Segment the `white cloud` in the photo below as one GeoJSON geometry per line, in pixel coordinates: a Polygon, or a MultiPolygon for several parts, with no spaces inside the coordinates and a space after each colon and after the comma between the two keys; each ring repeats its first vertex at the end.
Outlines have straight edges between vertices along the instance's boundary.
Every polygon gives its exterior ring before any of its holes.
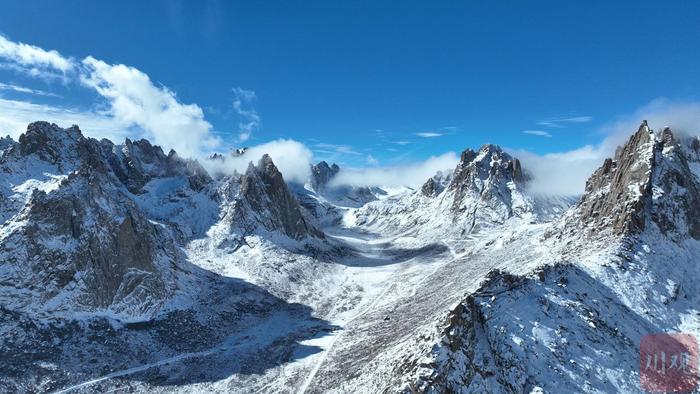
{"type": "Polygon", "coordinates": [[[576,116],[578,117],[559,118],[544,120],[537,122],[538,125],[549,127],[558,128],[564,128],[568,127],[571,123],[588,123],[594,119],[590,116],[576,116]]]}
{"type": "Polygon", "coordinates": [[[399,145],[404,146],[412,143],[409,141],[402,140],[400,141],[395,141],[392,143],[399,145]]]}
{"type": "Polygon", "coordinates": [[[252,133],[260,127],[261,119],[259,115],[253,106],[252,103],[257,97],[254,91],[244,89],[237,87],[232,89],[235,96],[233,103],[233,108],[242,120],[239,124],[238,142],[241,143],[251,139],[252,133]]]}
{"type": "Polygon", "coordinates": [[[61,97],[60,95],[45,91],[36,89],[33,89],[17,85],[4,83],[0,82],[0,90],[12,91],[20,93],[32,94],[34,95],[50,97],[61,97]]]}
{"type": "Polygon", "coordinates": [[[368,165],[375,166],[379,165],[379,161],[374,157],[370,154],[369,154],[366,159],[368,165]]]}
{"type": "Polygon", "coordinates": [[[419,132],[417,133],[413,133],[417,136],[424,138],[430,138],[439,137],[443,135],[443,133],[431,132],[419,132]]]}
{"type": "Polygon", "coordinates": [[[225,174],[232,174],[235,170],[239,173],[244,173],[250,162],[256,163],[264,154],[269,154],[275,164],[282,173],[285,180],[291,182],[304,183],[310,178],[310,168],[313,156],[312,152],[302,143],[289,139],[280,139],[251,147],[242,155],[238,157],[227,156],[225,162],[206,160],[202,162],[208,169],[214,173],[225,174]]]}
{"type": "Polygon", "coordinates": [[[26,130],[28,124],[35,121],[44,120],[55,123],[62,127],[69,127],[74,124],[79,125],[84,134],[96,138],[107,138],[116,143],[123,141],[125,137],[129,136],[126,128],[117,122],[113,117],[98,113],[67,108],[32,103],[24,101],[10,100],[0,98],[0,135],[9,135],[15,139],[26,130]]]}
{"type": "Polygon", "coordinates": [[[174,148],[181,156],[199,157],[219,146],[220,140],[211,133],[212,125],[205,120],[202,109],[195,104],[181,104],[174,93],[165,87],[158,87],[153,84],[148,75],[135,68],[121,64],[111,65],[89,56],[82,61],[84,70],[80,77],[83,84],[96,90],[109,104],[109,113],[117,122],[126,126],[135,126],[143,130],[153,142],[166,148],[174,148]]]}
{"type": "Polygon", "coordinates": [[[64,75],[73,69],[75,65],[72,59],[64,57],[58,52],[54,50],[47,51],[39,47],[19,42],[10,41],[5,37],[0,34],[0,58],[3,58],[15,65],[18,70],[37,77],[49,76],[53,73],[59,72],[64,75]]]}
{"type": "Polygon", "coordinates": [[[349,145],[339,144],[319,143],[315,143],[314,147],[319,149],[314,149],[318,152],[325,153],[332,153],[352,155],[361,155],[361,153],[355,151],[353,147],[349,145]]]}
{"type": "Polygon", "coordinates": [[[528,151],[513,149],[508,149],[509,153],[520,159],[523,167],[532,177],[528,185],[530,191],[537,194],[568,196],[580,195],[584,189],[586,181],[595,169],[600,166],[606,156],[605,149],[599,146],[588,145],[581,148],[569,151],[539,155],[528,151]]]}
{"type": "Polygon", "coordinates": [[[612,138],[612,143],[621,143],[629,133],[636,130],[642,120],[647,120],[651,129],[660,130],[666,127],[670,127],[672,131],[689,135],[696,135],[700,134],[700,102],[684,101],[674,101],[664,98],[657,98],[628,115],[621,116],[603,126],[603,130],[612,138]]]}
{"type": "Polygon", "coordinates": [[[552,136],[549,132],[538,130],[523,130],[522,133],[532,135],[546,137],[552,137],[552,136]]]}
{"type": "Polygon", "coordinates": [[[632,134],[637,131],[642,121],[646,119],[653,130],[659,130],[669,126],[676,134],[695,135],[700,134],[700,102],[676,102],[661,98],[653,100],[630,114],[621,116],[601,127],[600,131],[605,137],[598,145],[588,145],[569,151],[538,155],[530,152],[519,150],[509,150],[513,155],[520,158],[524,168],[531,172],[533,176],[530,188],[535,192],[546,194],[567,195],[575,195],[580,194],[584,191],[586,179],[600,166],[606,158],[614,156],[616,148],[626,142],[632,134]]]}
{"type": "Polygon", "coordinates": [[[389,187],[400,186],[406,186],[415,187],[419,186],[438,171],[450,170],[454,169],[459,160],[458,155],[453,152],[448,152],[439,156],[433,156],[424,161],[404,166],[373,168],[356,169],[342,168],[338,175],[331,180],[331,185],[379,186],[389,187]]]}

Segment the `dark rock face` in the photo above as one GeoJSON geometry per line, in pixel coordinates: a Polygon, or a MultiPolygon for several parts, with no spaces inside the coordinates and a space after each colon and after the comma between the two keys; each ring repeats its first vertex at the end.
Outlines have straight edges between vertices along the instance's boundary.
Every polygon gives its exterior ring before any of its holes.
{"type": "Polygon", "coordinates": [[[86,289],[77,301],[82,308],[92,309],[113,307],[119,311],[121,301],[131,299],[129,304],[142,312],[155,308],[174,290],[166,274],[160,271],[155,262],[159,255],[154,249],[168,250],[173,264],[177,261],[177,251],[134,206],[129,206],[127,199],[113,196],[96,186],[92,187],[82,179],[76,177],[63,187],[72,189],[48,195],[42,192],[34,193],[27,215],[32,225],[27,228],[22,237],[27,244],[27,255],[31,257],[33,266],[43,282],[57,284],[55,288],[49,287],[48,298],[68,285],[79,275],[86,289]],[[90,198],[94,192],[100,193],[100,202],[90,198]],[[56,247],[47,246],[47,240],[55,240],[50,244],[60,243],[56,247]],[[105,204],[109,204],[111,210],[105,210],[105,204]],[[69,247],[59,247],[61,243],[69,247]]]}
{"type": "Polygon", "coordinates": [[[12,147],[16,144],[14,140],[9,136],[5,136],[7,137],[0,137],[0,157],[2,157],[4,151],[5,151],[12,147]]]}
{"type": "Polygon", "coordinates": [[[450,172],[444,173],[439,171],[437,174],[424,183],[421,187],[421,194],[427,197],[434,197],[440,194],[444,190],[445,190],[450,183],[452,178],[452,173],[450,172]]]}
{"type": "Polygon", "coordinates": [[[652,196],[651,219],[660,229],[663,233],[673,238],[681,239],[687,236],[700,240],[700,210],[700,180],[697,173],[693,173],[691,167],[699,168],[700,160],[700,152],[697,148],[700,144],[697,138],[687,141],[674,137],[670,129],[664,129],[657,147],[652,182],[652,196]]]}
{"type": "Polygon", "coordinates": [[[615,234],[634,234],[645,230],[651,220],[664,234],[679,236],[687,235],[700,240],[700,216],[696,207],[700,206],[700,182],[691,169],[691,164],[700,163],[700,156],[694,146],[698,146],[697,139],[686,141],[677,139],[668,128],[658,135],[652,132],[645,120],[625,145],[618,149],[613,159],[607,159],[604,163],[587,181],[586,190],[577,208],[582,222],[594,229],[610,228],[615,234]]]}
{"type": "Polygon", "coordinates": [[[585,192],[578,207],[583,222],[597,226],[604,225],[610,225],[616,234],[643,230],[645,225],[644,214],[645,206],[649,204],[648,200],[651,195],[651,174],[654,163],[654,137],[645,121],[638,130],[621,149],[618,149],[614,159],[606,159],[604,163],[587,181],[585,192]]]}
{"type": "Polygon", "coordinates": [[[38,303],[47,302],[60,293],[72,294],[67,299],[53,303],[52,308],[62,309],[68,307],[88,311],[107,309],[132,315],[155,313],[175,290],[176,286],[171,268],[183,263],[179,250],[167,235],[149,221],[120,186],[119,174],[113,170],[113,156],[103,154],[106,143],[83,137],[77,126],[65,130],[42,121],[30,125],[11,155],[0,160],[2,172],[11,173],[31,169],[37,158],[68,172],[56,190],[49,192],[34,189],[24,206],[17,206],[16,202],[0,202],[1,211],[18,211],[26,224],[11,231],[0,245],[0,255],[6,268],[2,281],[11,280],[35,292],[38,303]],[[24,275],[21,267],[28,267],[33,275],[24,275]]]}
{"type": "Polygon", "coordinates": [[[41,159],[52,164],[61,164],[62,161],[68,161],[75,158],[75,152],[68,149],[70,145],[74,145],[79,139],[83,138],[81,131],[77,126],[73,126],[67,129],[62,129],[55,124],[41,121],[29,124],[26,132],[19,137],[19,150],[22,155],[36,155],[41,159]]]}
{"type": "Polygon", "coordinates": [[[472,195],[496,209],[502,206],[510,207],[512,203],[512,191],[509,187],[509,183],[513,182],[516,186],[524,184],[525,180],[519,160],[504,152],[499,146],[489,144],[484,146],[477,152],[467,148],[461,155],[460,162],[454,170],[453,176],[448,188],[456,193],[453,205],[453,212],[464,212],[463,202],[467,195],[472,195]]]}
{"type": "Polygon", "coordinates": [[[212,179],[204,169],[197,161],[180,158],[174,151],[170,151],[168,155],[164,154],[163,150],[158,146],[151,145],[149,141],[143,139],[133,142],[127,138],[120,150],[108,140],[101,141],[102,154],[107,160],[112,170],[119,180],[133,193],[138,194],[142,193],[143,186],[155,177],[187,176],[193,190],[198,191],[205,187],[212,179]]]}
{"type": "MultiPolygon", "coordinates": [[[[248,204],[256,216],[258,221],[264,225],[267,230],[273,231],[277,230],[294,239],[300,240],[309,235],[323,237],[322,233],[314,227],[304,215],[298,201],[289,190],[281,174],[268,155],[264,155],[255,167],[251,164],[241,179],[240,197],[243,203],[248,204]]],[[[241,206],[238,212],[237,216],[250,220],[248,212],[241,206]]]]}
{"type": "Polygon", "coordinates": [[[337,175],[340,169],[334,162],[330,167],[326,161],[322,161],[317,164],[312,166],[311,185],[315,191],[319,191],[324,190],[330,180],[336,175],[337,175]]]}
{"type": "Polygon", "coordinates": [[[424,196],[428,197],[432,197],[436,195],[436,184],[435,179],[431,178],[423,184],[421,188],[421,192],[424,196]]]}

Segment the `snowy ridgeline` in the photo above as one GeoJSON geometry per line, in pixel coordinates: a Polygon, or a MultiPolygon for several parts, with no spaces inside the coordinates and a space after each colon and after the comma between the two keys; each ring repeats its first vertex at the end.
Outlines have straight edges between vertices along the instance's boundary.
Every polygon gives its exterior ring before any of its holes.
{"type": "MultiPolygon", "coordinates": [[[[200,163],[169,154],[143,140],[118,144],[83,137],[79,130],[37,122],[17,141],[0,139],[0,312],[3,361],[0,365],[0,392],[49,391],[103,392],[115,389],[144,392],[639,392],[639,343],[644,335],[672,330],[700,334],[699,288],[700,222],[700,142],[675,137],[667,130],[654,134],[645,123],[618,152],[592,175],[581,199],[533,195],[528,192],[529,174],[519,161],[493,144],[464,152],[455,170],[434,175],[419,189],[390,193],[378,188],[331,186],[341,168],[322,162],[311,168],[312,177],[306,185],[288,184],[269,157],[255,158],[245,174],[209,174],[200,163]]],[[[215,155],[209,160],[226,161],[227,155],[215,155]]]]}

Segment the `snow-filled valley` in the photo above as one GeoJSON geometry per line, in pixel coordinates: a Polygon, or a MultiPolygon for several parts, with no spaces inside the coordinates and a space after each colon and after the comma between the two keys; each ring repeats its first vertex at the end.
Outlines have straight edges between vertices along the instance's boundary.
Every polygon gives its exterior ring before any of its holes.
{"type": "Polygon", "coordinates": [[[333,188],[327,183],[340,169],[319,162],[306,185],[287,184],[269,156],[254,159],[244,174],[214,174],[197,162],[168,154],[144,140],[116,145],[83,137],[77,127],[66,129],[38,121],[18,140],[0,150],[0,310],[1,332],[0,392],[86,393],[90,392],[353,393],[398,392],[643,392],[639,385],[639,342],[645,334],[682,331],[700,336],[700,216],[695,212],[700,200],[700,144],[642,126],[619,151],[590,177],[585,194],[580,198],[529,194],[527,167],[495,145],[486,145],[478,151],[466,150],[453,172],[436,174],[421,189],[333,188]]]}

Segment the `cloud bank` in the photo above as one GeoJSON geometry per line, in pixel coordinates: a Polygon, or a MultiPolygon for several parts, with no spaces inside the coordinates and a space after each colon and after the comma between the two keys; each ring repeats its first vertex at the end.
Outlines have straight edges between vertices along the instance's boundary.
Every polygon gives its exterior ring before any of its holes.
{"type": "Polygon", "coordinates": [[[418,187],[428,179],[434,175],[439,171],[449,170],[453,170],[459,161],[458,155],[453,152],[448,152],[438,156],[433,156],[424,161],[408,165],[391,167],[375,168],[353,169],[342,168],[338,175],[332,179],[330,186],[346,185],[359,186],[380,186],[390,187],[401,186],[418,187]]]}
{"type": "Polygon", "coordinates": [[[596,145],[587,145],[575,150],[538,155],[531,152],[514,149],[508,152],[520,158],[524,168],[534,176],[529,186],[532,192],[551,195],[562,195],[569,196],[583,193],[587,179],[603,162],[606,158],[614,156],[617,147],[624,144],[638,129],[642,121],[646,119],[652,129],[658,131],[669,126],[674,133],[695,136],[700,135],[700,102],[676,102],[659,97],[629,114],[621,116],[598,129],[605,137],[602,142],[596,145]]]}
{"type": "Polygon", "coordinates": [[[310,149],[303,144],[297,141],[289,139],[281,139],[258,145],[248,148],[244,154],[238,157],[228,156],[224,161],[210,160],[204,160],[203,164],[211,173],[218,174],[229,175],[235,172],[241,173],[245,173],[250,162],[256,164],[259,159],[265,154],[269,154],[275,164],[282,173],[285,180],[289,182],[304,184],[310,179],[311,171],[310,167],[313,159],[313,155],[310,149]]]}
{"type": "Polygon", "coordinates": [[[39,120],[47,120],[65,127],[75,124],[79,126],[85,135],[95,138],[107,138],[117,143],[132,135],[112,117],[96,112],[89,112],[73,109],[0,98],[0,136],[8,135],[16,140],[25,130],[29,123],[39,120]]]}
{"type": "Polygon", "coordinates": [[[26,87],[13,84],[9,84],[0,82],[0,90],[11,91],[27,94],[49,97],[61,97],[61,96],[53,93],[41,90],[28,88],[26,87]]]}

